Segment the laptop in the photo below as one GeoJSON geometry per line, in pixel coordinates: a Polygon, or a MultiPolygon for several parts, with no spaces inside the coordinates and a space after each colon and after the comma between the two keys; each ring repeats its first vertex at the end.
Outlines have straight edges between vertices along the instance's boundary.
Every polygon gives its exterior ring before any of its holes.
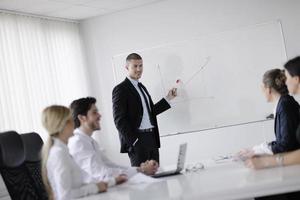
{"type": "Polygon", "coordinates": [[[187,143],[183,143],[185,144],[181,144],[179,148],[179,151],[177,163],[177,168],[172,170],[162,171],[155,174],[151,176],[154,178],[156,178],[168,176],[180,174],[180,172],[184,169],[185,159],[186,155],[187,143]]]}

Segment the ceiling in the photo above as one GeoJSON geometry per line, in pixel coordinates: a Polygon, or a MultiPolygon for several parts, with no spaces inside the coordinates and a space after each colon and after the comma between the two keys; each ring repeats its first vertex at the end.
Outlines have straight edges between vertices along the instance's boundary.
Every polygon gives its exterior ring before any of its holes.
{"type": "Polygon", "coordinates": [[[0,0],[0,9],[3,10],[15,12],[26,13],[36,15],[61,18],[75,20],[80,20],[96,16],[108,14],[124,10],[136,7],[138,7],[157,2],[163,0],[0,0]]]}

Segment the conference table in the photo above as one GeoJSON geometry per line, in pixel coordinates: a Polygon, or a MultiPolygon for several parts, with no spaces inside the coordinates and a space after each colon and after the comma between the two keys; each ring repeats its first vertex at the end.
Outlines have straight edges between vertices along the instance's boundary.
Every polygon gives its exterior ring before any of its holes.
{"type": "Polygon", "coordinates": [[[245,167],[242,162],[238,162],[228,161],[229,162],[219,163],[207,162],[204,169],[198,170],[195,172],[183,172],[182,174],[156,179],[151,179],[147,177],[151,182],[137,184],[126,183],[109,188],[107,192],[82,198],[82,200],[160,200],[166,200],[170,199],[175,200],[192,200],[207,199],[211,200],[242,199],[249,199],[256,197],[283,193],[296,191],[300,191],[300,165],[273,168],[258,170],[253,170],[245,167]]]}

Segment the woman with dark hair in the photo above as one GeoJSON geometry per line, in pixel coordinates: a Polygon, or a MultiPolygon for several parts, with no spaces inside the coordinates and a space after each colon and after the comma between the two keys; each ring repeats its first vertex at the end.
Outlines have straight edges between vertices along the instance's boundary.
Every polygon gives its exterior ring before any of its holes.
{"type": "MultiPolygon", "coordinates": [[[[300,164],[300,149],[291,152],[285,153],[281,153],[269,156],[258,156],[250,158],[245,161],[245,165],[250,168],[255,169],[259,169],[272,167],[292,165],[296,164],[300,164]]],[[[286,82],[288,89],[291,94],[300,94],[300,57],[297,57],[287,62],[284,66],[286,78],[286,82]]],[[[276,195],[266,197],[256,198],[258,200],[296,200],[300,199],[300,192],[295,192],[276,195]]],[[[296,132],[296,136],[297,140],[299,146],[300,143],[300,126],[299,125],[296,132]]],[[[299,112],[299,109],[296,111],[299,112]]]]}
{"type": "MultiPolygon", "coordinates": [[[[254,157],[245,161],[246,166],[250,168],[257,169],[265,168],[270,167],[283,166],[296,164],[300,164],[300,149],[298,150],[287,153],[282,153],[271,156],[268,156],[254,157]]],[[[288,89],[291,94],[300,94],[300,56],[297,57],[287,62],[284,66],[285,70],[285,74],[287,78],[286,82],[288,89]]],[[[296,134],[296,136],[298,144],[300,144],[300,127],[298,126],[296,134]]]]}
{"type": "Polygon", "coordinates": [[[267,70],[263,76],[263,84],[262,89],[267,101],[275,104],[274,114],[275,120],[275,134],[276,140],[271,142],[265,142],[259,145],[254,146],[253,148],[240,151],[238,155],[243,159],[247,159],[256,155],[262,155],[266,154],[270,155],[294,150],[300,148],[300,144],[296,140],[296,131],[300,120],[299,115],[299,105],[292,96],[288,95],[288,89],[285,83],[286,81],[285,71],[278,69],[267,70]]]}

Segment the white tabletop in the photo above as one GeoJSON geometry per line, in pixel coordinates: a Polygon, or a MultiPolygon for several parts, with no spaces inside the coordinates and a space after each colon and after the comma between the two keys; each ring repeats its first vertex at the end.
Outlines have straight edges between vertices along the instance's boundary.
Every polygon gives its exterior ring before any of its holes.
{"type": "Polygon", "coordinates": [[[242,199],[281,193],[296,191],[300,191],[300,165],[259,170],[255,171],[244,167],[243,163],[233,162],[225,163],[205,166],[205,169],[197,172],[190,172],[179,175],[162,178],[160,182],[150,183],[151,184],[130,185],[128,183],[109,188],[108,192],[83,198],[81,199],[88,200],[135,200],[170,199],[174,200],[179,199],[211,199],[209,200],[220,199],[224,200],[229,199],[242,199]]]}

